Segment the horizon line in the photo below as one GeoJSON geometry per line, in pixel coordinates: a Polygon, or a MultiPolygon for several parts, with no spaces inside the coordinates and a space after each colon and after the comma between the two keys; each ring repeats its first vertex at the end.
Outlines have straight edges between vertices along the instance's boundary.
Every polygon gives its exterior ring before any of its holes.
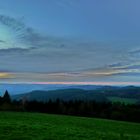
{"type": "Polygon", "coordinates": [[[106,85],[114,86],[112,85],[117,86],[127,86],[131,85],[131,86],[135,85],[140,86],[140,82],[0,82],[0,84],[33,84],[42,85],[40,84],[44,85],[42,84],[47,85],[103,85],[101,86],[106,85]]]}

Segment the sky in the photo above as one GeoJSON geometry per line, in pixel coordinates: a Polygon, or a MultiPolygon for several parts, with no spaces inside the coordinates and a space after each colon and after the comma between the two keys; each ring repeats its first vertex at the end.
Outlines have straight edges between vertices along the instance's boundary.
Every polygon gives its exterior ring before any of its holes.
{"type": "Polygon", "coordinates": [[[123,84],[140,85],[140,13],[140,0],[118,0],[116,1],[110,0],[38,0],[1,0],[0,3],[0,83],[14,83],[63,84],[103,84],[121,85],[123,84]]]}

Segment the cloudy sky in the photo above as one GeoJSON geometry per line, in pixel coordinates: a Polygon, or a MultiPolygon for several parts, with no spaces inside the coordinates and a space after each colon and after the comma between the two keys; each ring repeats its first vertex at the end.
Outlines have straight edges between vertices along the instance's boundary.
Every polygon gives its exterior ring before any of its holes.
{"type": "Polygon", "coordinates": [[[99,84],[140,84],[140,7],[139,9],[140,1],[138,0],[119,0],[115,1],[111,0],[39,0],[0,0],[0,82],[2,83],[6,82],[11,83],[60,83],[99,84]]]}

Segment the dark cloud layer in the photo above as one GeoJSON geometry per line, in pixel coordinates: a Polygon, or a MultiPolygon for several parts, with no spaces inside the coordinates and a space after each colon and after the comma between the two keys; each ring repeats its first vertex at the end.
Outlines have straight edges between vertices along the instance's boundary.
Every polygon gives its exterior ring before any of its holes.
{"type": "Polygon", "coordinates": [[[32,49],[35,49],[33,48],[28,48],[30,49],[22,48],[9,48],[7,49],[0,49],[0,55],[4,55],[8,54],[6,55],[13,54],[22,54],[30,52],[32,49]]]}

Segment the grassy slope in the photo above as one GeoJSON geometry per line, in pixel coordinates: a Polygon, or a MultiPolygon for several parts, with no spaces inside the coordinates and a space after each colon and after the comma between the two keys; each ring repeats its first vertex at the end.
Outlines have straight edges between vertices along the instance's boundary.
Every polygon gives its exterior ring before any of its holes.
{"type": "Polygon", "coordinates": [[[139,140],[140,138],[140,124],[132,123],[121,122],[97,119],[87,118],[77,117],[67,116],[51,115],[35,113],[16,113],[4,112],[0,112],[0,140],[31,140],[29,139],[38,140],[129,140],[139,140]]]}
{"type": "Polygon", "coordinates": [[[113,97],[108,97],[108,99],[112,102],[119,102],[127,104],[135,104],[139,101],[136,99],[131,98],[133,99],[129,98],[113,97]]]}

